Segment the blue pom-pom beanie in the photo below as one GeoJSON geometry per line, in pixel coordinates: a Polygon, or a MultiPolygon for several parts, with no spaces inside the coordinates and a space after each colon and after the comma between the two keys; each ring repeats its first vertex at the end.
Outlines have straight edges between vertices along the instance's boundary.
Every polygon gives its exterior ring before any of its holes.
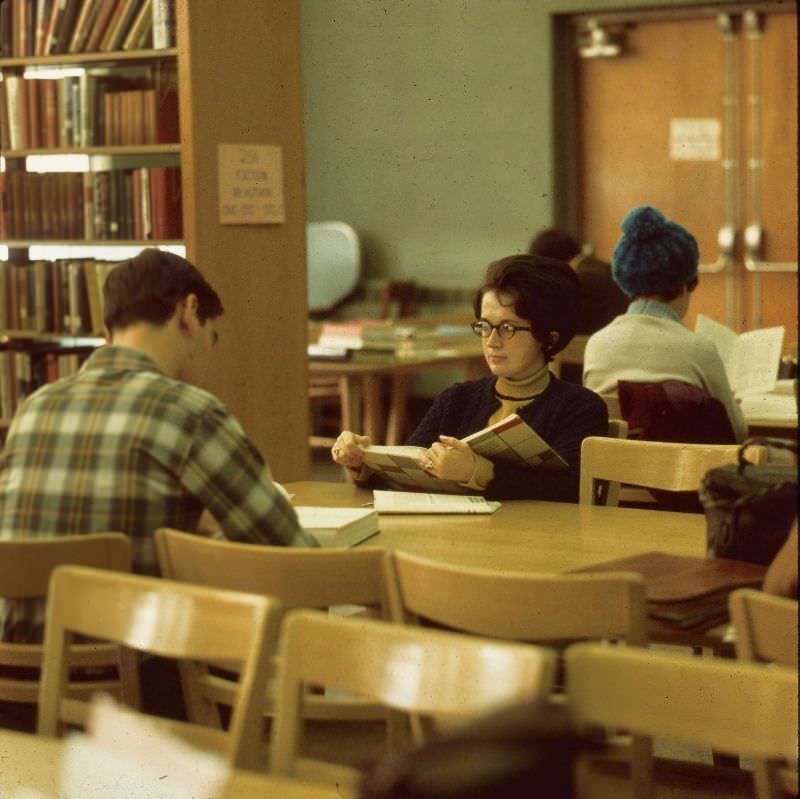
{"type": "Polygon", "coordinates": [[[671,294],[693,279],[698,274],[699,250],[695,238],[685,228],[667,218],[653,206],[642,206],[628,211],[621,224],[623,233],[616,245],[612,259],[612,276],[628,297],[647,295],[671,294]]]}

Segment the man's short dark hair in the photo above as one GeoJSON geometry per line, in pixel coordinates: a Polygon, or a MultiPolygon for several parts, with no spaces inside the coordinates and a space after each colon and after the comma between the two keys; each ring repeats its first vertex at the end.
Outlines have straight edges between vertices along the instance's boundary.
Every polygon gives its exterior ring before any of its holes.
{"type": "Polygon", "coordinates": [[[518,254],[503,258],[490,264],[483,284],[476,293],[473,303],[476,318],[480,317],[482,298],[488,292],[505,293],[513,298],[516,314],[530,323],[533,334],[542,346],[543,353],[548,361],[565,347],[575,335],[580,309],[580,287],[577,275],[571,267],[563,261],[542,256],[518,254]],[[558,342],[551,341],[550,332],[559,333],[558,342]]]}
{"type": "Polygon", "coordinates": [[[538,232],[530,244],[528,250],[529,254],[538,255],[554,258],[568,262],[582,251],[580,245],[571,234],[554,228],[545,228],[538,232]]]}
{"type": "Polygon", "coordinates": [[[142,250],[136,257],[122,262],[111,270],[104,284],[104,323],[108,331],[123,329],[136,322],[146,322],[157,325],[165,324],[175,312],[177,303],[191,293],[198,297],[198,317],[202,321],[220,316],[224,310],[219,297],[197,268],[185,259],[175,254],[153,248],[142,250]]]}

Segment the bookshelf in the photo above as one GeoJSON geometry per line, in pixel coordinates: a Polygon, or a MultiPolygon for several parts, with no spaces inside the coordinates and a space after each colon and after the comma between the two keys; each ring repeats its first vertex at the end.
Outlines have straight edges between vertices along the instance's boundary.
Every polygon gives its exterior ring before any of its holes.
{"type": "Polygon", "coordinates": [[[93,247],[114,248],[183,244],[179,188],[180,145],[177,93],[177,47],[154,48],[154,42],[174,45],[174,24],[170,33],[168,0],[39,0],[35,2],[7,2],[0,5],[0,74],[0,141],[4,158],[0,228],[8,256],[0,271],[0,431],[23,398],[42,383],[72,373],[102,340],[101,283],[113,263],[88,257],[67,258],[68,248],[80,245],[91,256],[93,247]],[[40,244],[59,254],[52,261],[31,256],[40,244]],[[166,198],[168,172],[174,197],[166,198]]]}
{"type": "MultiPolygon", "coordinates": [[[[175,34],[166,47],[26,55],[14,50],[0,60],[3,78],[58,66],[95,70],[174,70],[180,134],[176,141],[129,144],[76,141],[66,144],[2,147],[7,169],[0,180],[6,183],[11,172],[24,170],[31,158],[56,155],[84,156],[93,168],[131,169],[180,165],[182,198],[180,235],[160,237],[125,237],[9,235],[0,236],[14,267],[28,261],[33,247],[46,244],[53,248],[94,247],[182,246],[187,257],[199,266],[222,296],[226,311],[219,324],[221,339],[207,387],[227,404],[268,459],[277,480],[305,479],[309,469],[305,347],[306,337],[305,210],[299,0],[265,3],[261,0],[237,0],[220,11],[217,4],[169,0],[175,34]],[[217,203],[217,150],[220,143],[279,145],[282,156],[286,221],[281,224],[240,225],[222,224],[217,203]]],[[[14,7],[53,7],[59,0],[26,3],[0,2],[0,23],[7,25],[14,7]]],[[[119,0],[137,9],[163,0],[119,0]]],[[[66,5],[77,4],[76,19],[80,16],[83,0],[67,0],[66,5]]],[[[58,336],[47,345],[58,347],[58,336]]]]}

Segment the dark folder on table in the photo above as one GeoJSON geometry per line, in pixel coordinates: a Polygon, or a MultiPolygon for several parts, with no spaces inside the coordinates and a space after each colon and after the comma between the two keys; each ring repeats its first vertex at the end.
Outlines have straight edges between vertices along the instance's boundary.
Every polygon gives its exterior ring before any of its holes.
{"type": "Polygon", "coordinates": [[[727,600],[731,591],[745,587],[759,588],[763,582],[766,566],[725,559],[683,556],[660,552],[648,552],[637,555],[610,561],[575,570],[580,573],[622,571],[641,574],[645,583],[648,616],[681,629],[694,630],[707,629],[728,620],[727,600]]]}

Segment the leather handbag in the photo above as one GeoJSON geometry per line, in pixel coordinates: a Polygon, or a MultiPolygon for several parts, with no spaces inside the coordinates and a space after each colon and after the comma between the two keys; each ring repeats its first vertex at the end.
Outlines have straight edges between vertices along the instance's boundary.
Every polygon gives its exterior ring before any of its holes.
{"type": "Polygon", "coordinates": [[[771,562],[787,538],[793,522],[797,515],[797,494],[798,470],[795,457],[791,464],[767,463],[763,465],[750,464],[744,457],[745,449],[752,445],[763,445],[769,450],[782,449],[797,453],[797,444],[784,440],[755,437],[746,440],[738,450],[738,463],[715,468],[708,471],[702,481],[699,493],[707,521],[707,555],[767,565],[771,562]]]}

